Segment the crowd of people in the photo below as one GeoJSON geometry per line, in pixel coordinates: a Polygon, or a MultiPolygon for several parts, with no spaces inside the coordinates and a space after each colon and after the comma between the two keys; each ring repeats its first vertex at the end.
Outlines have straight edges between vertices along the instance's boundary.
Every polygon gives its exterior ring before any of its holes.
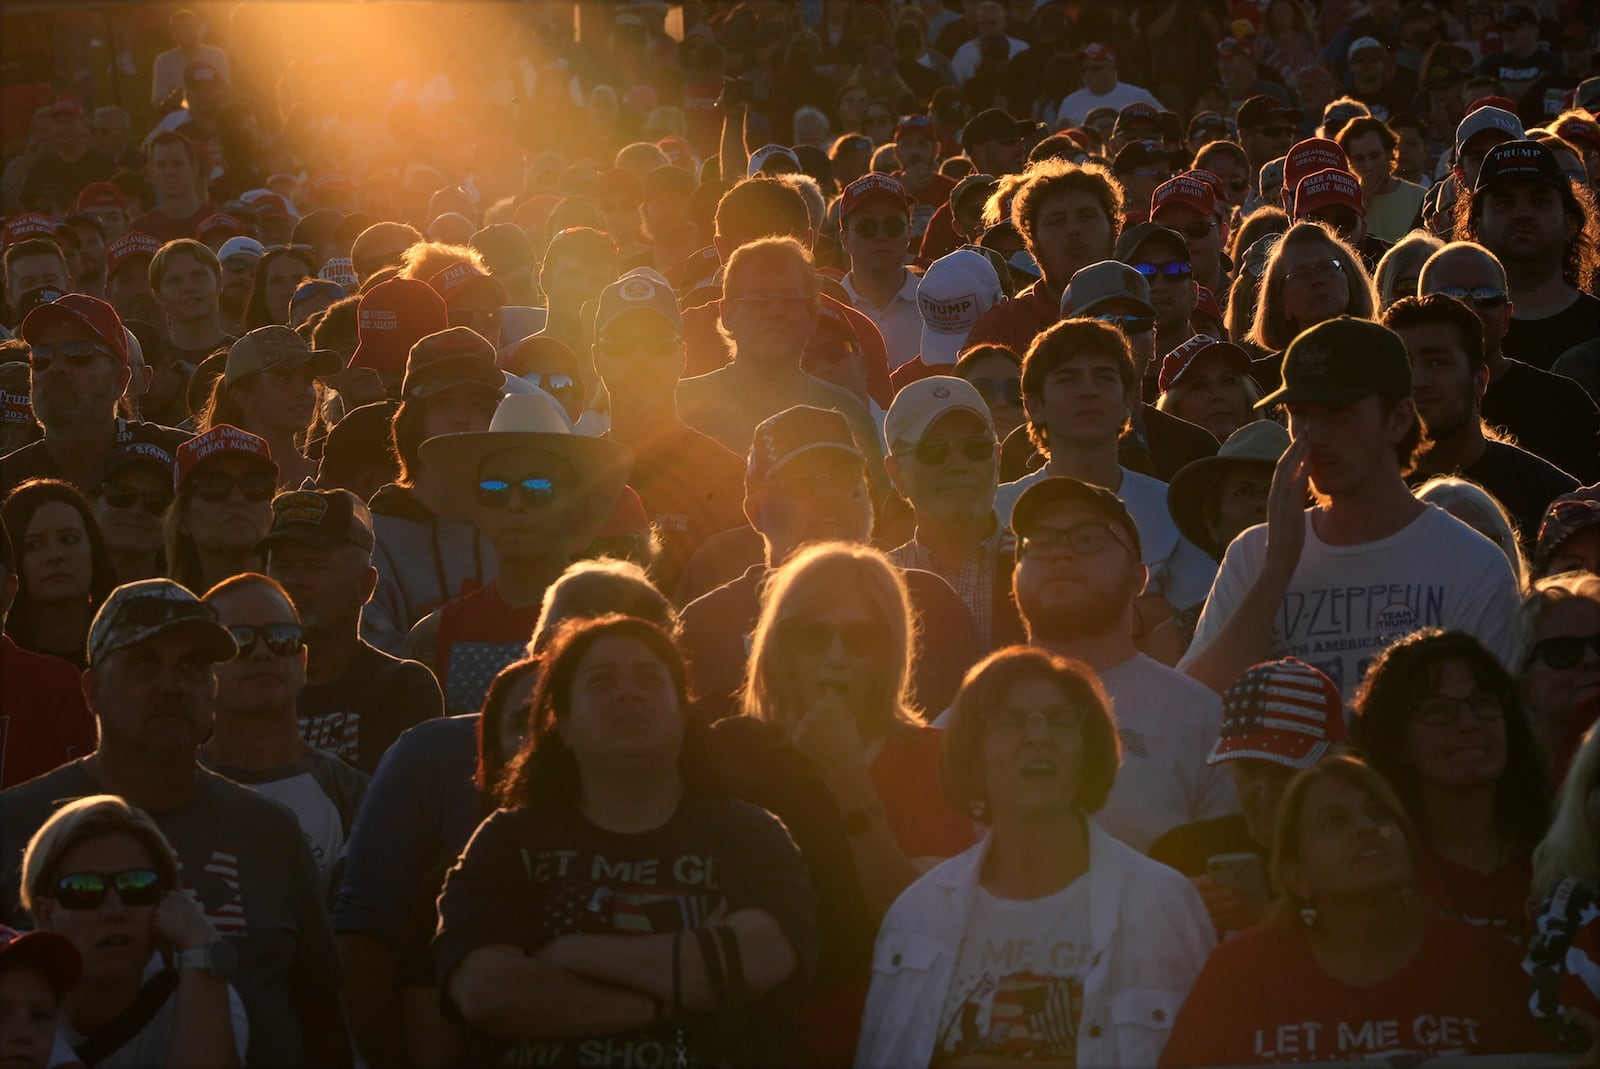
{"type": "MultiPolygon", "coordinates": [[[[118,78],[149,78],[149,107],[108,104],[99,82],[66,69],[4,152],[0,394],[0,1059],[7,1067],[673,1065],[1202,1067],[1507,1055],[1524,1065],[1600,1065],[1600,19],[1571,0],[714,0],[529,3],[470,5],[130,5],[115,12],[118,78]]],[[[56,13],[62,55],[92,53],[93,20],[56,13]]]]}

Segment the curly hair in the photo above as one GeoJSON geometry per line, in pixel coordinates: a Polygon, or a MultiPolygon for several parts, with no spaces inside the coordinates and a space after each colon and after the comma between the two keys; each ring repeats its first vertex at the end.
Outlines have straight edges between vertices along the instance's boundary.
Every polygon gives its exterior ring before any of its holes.
{"type": "Polygon", "coordinates": [[[1051,158],[1032,165],[1024,173],[1024,181],[1016,193],[1012,216],[1029,252],[1035,254],[1034,232],[1038,217],[1045,202],[1056,194],[1064,192],[1083,192],[1097,202],[1109,221],[1112,241],[1117,240],[1123,220],[1124,198],[1122,187],[1106,166],[1096,163],[1074,164],[1058,158],[1051,158]]]}
{"type": "MultiPolygon", "coordinates": [[[[1564,186],[1558,187],[1566,219],[1577,224],[1576,231],[1569,240],[1563,254],[1562,277],[1567,284],[1585,292],[1592,292],[1600,280],[1600,209],[1593,190],[1569,178],[1564,186]]],[[[1478,230],[1482,215],[1482,199],[1474,190],[1460,189],[1455,203],[1454,239],[1482,243],[1478,230]]]]}

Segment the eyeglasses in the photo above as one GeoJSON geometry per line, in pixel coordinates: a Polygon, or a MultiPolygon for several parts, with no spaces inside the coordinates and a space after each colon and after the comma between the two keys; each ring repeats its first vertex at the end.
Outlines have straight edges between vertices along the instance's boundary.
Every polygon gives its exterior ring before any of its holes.
{"type": "Polygon", "coordinates": [[[1182,261],[1173,261],[1163,264],[1158,264],[1147,262],[1131,264],[1137,272],[1149,279],[1160,277],[1172,282],[1185,282],[1193,277],[1192,264],[1182,261]]]}
{"type": "Polygon", "coordinates": [[[773,480],[773,484],[786,499],[797,502],[808,501],[828,493],[851,494],[860,492],[863,487],[864,470],[859,464],[843,464],[824,472],[808,475],[796,475],[773,480]]]}
{"type": "Polygon", "coordinates": [[[1337,232],[1344,233],[1352,231],[1358,223],[1360,217],[1357,213],[1347,209],[1331,209],[1327,210],[1304,213],[1300,218],[1324,224],[1337,232]]]}
{"type": "Polygon", "coordinates": [[[45,373],[56,359],[63,359],[70,365],[77,368],[85,367],[93,358],[98,356],[117,361],[117,356],[110,348],[102,344],[81,340],[70,340],[59,342],[47,342],[35,344],[30,349],[29,359],[33,372],[45,373]]]}
{"type": "Polygon", "coordinates": [[[1577,666],[1582,661],[1586,648],[1600,655],[1600,632],[1584,636],[1560,636],[1544,639],[1535,644],[1532,653],[1533,659],[1554,670],[1567,670],[1577,666]]]}
{"type": "Polygon", "coordinates": [[[258,643],[264,643],[271,654],[281,657],[297,654],[304,648],[304,633],[301,625],[293,623],[276,623],[263,625],[239,625],[228,628],[239,648],[237,659],[242,659],[252,654],[258,643]]]}
{"type": "Polygon", "coordinates": [[[1112,525],[1104,522],[1088,522],[1068,528],[1044,528],[1022,538],[1020,546],[1022,556],[1036,559],[1059,555],[1066,550],[1077,556],[1089,556],[1102,552],[1112,541],[1117,541],[1112,525]]]}
{"type": "Polygon", "coordinates": [[[575,389],[579,385],[571,375],[533,372],[529,372],[518,376],[521,380],[554,396],[561,397],[575,389]]]}
{"type": "Polygon", "coordinates": [[[1288,272],[1282,277],[1286,286],[1310,281],[1316,278],[1326,277],[1343,272],[1343,265],[1341,260],[1337,258],[1329,258],[1288,272]]]}
{"type": "Polygon", "coordinates": [[[812,305],[816,299],[811,293],[774,292],[762,294],[751,294],[735,297],[725,298],[723,303],[755,311],[777,306],[785,310],[812,305]]]}
{"type": "Polygon", "coordinates": [[[1080,729],[1083,717],[1078,710],[1070,706],[1056,706],[1042,711],[1004,707],[987,710],[983,718],[984,727],[992,735],[1011,738],[1020,737],[1036,718],[1041,722],[1048,734],[1058,736],[1070,735],[1080,729]]]}
{"type": "Polygon", "coordinates": [[[152,515],[161,515],[173,501],[173,494],[167,491],[141,491],[136,488],[119,483],[107,482],[100,487],[99,495],[108,505],[119,510],[133,507],[136,502],[142,503],[145,510],[152,515]]]}
{"type": "Polygon", "coordinates": [[[852,233],[865,240],[872,240],[881,235],[890,238],[896,238],[906,233],[910,225],[904,217],[895,216],[880,221],[872,219],[864,220],[849,228],[852,233]]]}
{"type": "Polygon", "coordinates": [[[784,635],[804,656],[819,657],[829,652],[837,641],[842,643],[846,653],[852,657],[863,658],[875,655],[882,647],[882,630],[873,624],[853,623],[837,626],[818,620],[792,620],[784,626],[784,635]]]}
{"type": "Polygon", "coordinates": [[[56,880],[50,896],[65,910],[79,911],[97,908],[104,902],[108,891],[114,890],[122,903],[130,907],[144,907],[157,905],[165,892],[159,873],[150,869],[129,869],[113,873],[81,872],[63,875],[56,880]]]}
{"type": "Polygon", "coordinates": [[[1493,307],[1505,304],[1507,300],[1507,292],[1487,287],[1466,288],[1458,286],[1440,287],[1436,292],[1460,300],[1469,301],[1479,307],[1493,307]]]}
{"type": "Polygon", "coordinates": [[[973,379],[969,382],[979,393],[988,405],[1002,402],[1011,406],[1020,406],[1022,402],[1022,388],[1020,378],[1002,380],[986,379],[973,379]]]}
{"type": "Polygon", "coordinates": [[[1474,720],[1489,722],[1503,718],[1505,712],[1498,699],[1488,692],[1479,690],[1465,698],[1454,698],[1442,695],[1433,696],[1421,702],[1413,712],[1413,719],[1423,724],[1437,726],[1452,724],[1457,721],[1463,708],[1468,710],[1474,720]]]}
{"type": "Polygon", "coordinates": [[[994,459],[996,442],[992,436],[980,434],[954,438],[933,438],[920,441],[911,450],[919,463],[930,467],[942,465],[950,458],[952,447],[956,448],[966,460],[976,463],[994,459]]]}
{"type": "Polygon", "coordinates": [[[195,496],[209,503],[220,503],[228,499],[234,490],[238,490],[247,502],[269,501],[274,495],[276,484],[274,477],[268,474],[251,474],[232,476],[217,472],[208,472],[193,477],[190,481],[195,496]]]}
{"type": "Polygon", "coordinates": [[[1147,316],[1130,313],[1108,313],[1092,316],[1094,320],[1112,325],[1126,335],[1136,335],[1153,331],[1155,324],[1154,316],[1147,316]]]}
{"type": "Polygon", "coordinates": [[[541,508],[547,506],[556,499],[559,489],[558,483],[546,477],[531,477],[515,482],[498,479],[486,479],[479,482],[476,491],[478,504],[491,509],[504,509],[509,507],[514,496],[528,508],[541,508]]]}

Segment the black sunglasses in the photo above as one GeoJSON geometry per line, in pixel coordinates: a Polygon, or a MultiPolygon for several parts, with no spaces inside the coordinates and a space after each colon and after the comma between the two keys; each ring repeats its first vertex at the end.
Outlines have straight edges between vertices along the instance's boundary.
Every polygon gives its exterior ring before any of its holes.
{"type": "Polygon", "coordinates": [[[517,377],[531,385],[541,389],[545,392],[558,397],[570,392],[577,387],[577,381],[570,375],[559,373],[528,372],[517,377]]]}
{"type": "Polygon", "coordinates": [[[849,228],[852,233],[865,240],[871,240],[881,235],[892,238],[902,236],[908,230],[909,225],[906,219],[896,216],[880,221],[869,219],[861,222],[849,228]]]}
{"type": "Polygon", "coordinates": [[[219,503],[228,499],[236,488],[247,502],[269,501],[274,495],[276,481],[271,474],[249,474],[232,476],[217,472],[209,472],[194,476],[191,481],[194,495],[209,503],[219,503]]]}
{"type": "Polygon", "coordinates": [[[236,625],[228,628],[238,646],[237,658],[242,659],[252,654],[258,642],[264,642],[270,654],[281,657],[297,654],[304,648],[304,631],[298,623],[275,623],[263,625],[236,625]]]}
{"type": "Polygon", "coordinates": [[[546,477],[531,477],[517,482],[495,479],[486,479],[479,482],[476,493],[478,502],[484,507],[494,509],[504,509],[509,507],[514,496],[529,508],[540,508],[548,505],[557,497],[558,483],[546,477]]]}
{"type": "Polygon", "coordinates": [[[950,457],[952,445],[956,447],[967,461],[976,463],[995,458],[995,441],[991,436],[979,434],[955,438],[940,438],[926,439],[917,443],[912,451],[918,461],[927,466],[943,465],[950,457]]]}
{"type": "Polygon", "coordinates": [[[50,896],[64,909],[75,911],[94,909],[102,904],[108,892],[114,889],[122,904],[131,907],[155,906],[165,892],[159,873],[150,869],[130,869],[113,873],[85,872],[66,874],[57,879],[50,896]]]}
{"type": "Polygon", "coordinates": [[[1011,406],[1022,405],[1022,390],[1020,378],[999,380],[989,379],[973,379],[969,381],[989,405],[1002,401],[1011,406]]]}
{"type": "Polygon", "coordinates": [[[860,623],[848,624],[838,627],[821,621],[809,620],[795,620],[788,623],[784,629],[786,635],[804,655],[818,657],[828,653],[836,639],[842,641],[847,655],[860,658],[875,655],[881,648],[881,630],[872,624],[860,623]]]}
{"type": "Polygon", "coordinates": [[[1160,277],[1173,282],[1187,281],[1193,277],[1192,263],[1180,261],[1174,261],[1162,264],[1146,262],[1131,264],[1137,272],[1149,279],[1160,277]]]}
{"type": "Polygon", "coordinates": [[[1155,317],[1128,313],[1108,313],[1092,316],[1094,320],[1112,325],[1126,335],[1135,335],[1149,332],[1153,330],[1155,325],[1155,317]]]}
{"type": "Polygon", "coordinates": [[[136,488],[115,482],[106,482],[100,488],[99,495],[107,504],[116,509],[128,509],[134,506],[136,502],[141,503],[146,511],[152,515],[161,515],[173,501],[173,494],[168,491],[141,491],[136,488]]]}
{"type": "Polygon", "coordinates": [[[30,350],[29,359],[32,370],[37,373],[45,373],[56,359],[64,359],[69,363],[80,367],[98,355],[117,362],[117,356],[110,348],[102,344],[81,340],[69,340],[58,342],[35,343],[30,350]]]}
{"type": "Polygon", "coordinates": [[[1582,661],[1586,648],[1600,654],[1600,632],[1585,636],[1558,636],[1539,641],[1533,648],[1533,658],[1553,670],[1567,670],[1576,666],[1582,661]]]}
{"type": "Polygon", "coordinates": [[[1487,287],[1466,288],[1458,286],[1440,287],[1436,292],[1459,300],[1468,301],[1480,307],[1492,307],[1505,304],[1507,300],[1507,292],[1487,287]]]}

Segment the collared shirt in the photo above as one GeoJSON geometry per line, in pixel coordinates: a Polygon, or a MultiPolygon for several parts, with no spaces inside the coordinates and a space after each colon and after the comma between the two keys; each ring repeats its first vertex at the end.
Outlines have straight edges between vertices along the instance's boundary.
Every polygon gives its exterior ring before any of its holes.
{"type": "Polygon", "coordinates": [[[920,351],[922,322],[917,302],[917,291],[920,280],[916,274],[905,269],[902,287],[890,300],[886,307],[880,308],[856,289],[852,273],[846,274],[841,283],[853,306],[873,321],[884,338],[891,370],[916,357],[920,351]]]}
{"type": "Polygon", "coordinates": [[[971,547],[952,567],[949,561],[939,559],[916,537],[889,552],[889,559],[901,568],[915,568],[935,573],[948,582],[972,613],[986,650],[993,647],[993,622],[997,563],[1002,555],[1009,556],[1015,553],[1015,538],[1009,528],[997,522],[991,535],[971,547]]]}

